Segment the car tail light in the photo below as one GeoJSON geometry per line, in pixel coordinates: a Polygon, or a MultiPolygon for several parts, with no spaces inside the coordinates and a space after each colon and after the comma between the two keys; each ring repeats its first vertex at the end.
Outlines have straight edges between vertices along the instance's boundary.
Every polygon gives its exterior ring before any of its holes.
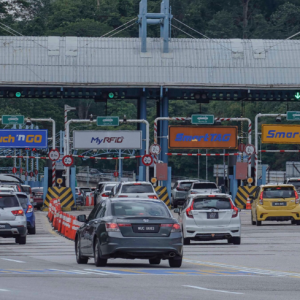
{"type": "Polygon", "coordinates": [[[195,202],[192,202],[191,206],[186,209],[186,213],[187,217],[192,218],[193,218],[192,209],[193,211],[193,203],[195,202]]]}
{"type": "Polygon", "coordinates": [[[24,216],[24,211],[22,210],[14,210],[13,212],[12,210],[12,214],[16,216],[24,216]]]}
{"type": "Polygon", "coordinates": [[[21,192],[22,192],[22,191],[19,185],[16,187],[18,187],[18,191],[21,192]]]}
{"type": "Polygon", "coordinates": [[[109,232],[118,232],[120,231],[119,227],[117,223],[107,223],[105,224],[106,228],[106,231],[109,232]]]}
{"type": "Polygon", "coordinates": [[[79,189],[78,194],[79,195],[81,195],[81,191],[79,189]]]}
{"type": "Polygon", "coordinates": [[[30,186],[30,190],[29,191],[31,195],[32,193],[31,187],[30,186]]]}
{"type": "Polygon", "coordinates": [[[127,223],[118,223],[117,225],[120,227],[131,227],[131,224],[127,223]]]}
{"type": "Polygon", "coordinates": [[[109,197],[109,194],[104,193],[100,195],[103,197],[109,197]]]}
{"type": "Polygon", "coordinates": [[[172,232],[181,232],[181,228],[179,224],[177,223],[173,224],[161,224],[161,227],[165,227],[172,228],[171,231],[172,232]]]}
{"type": "Polygon", "coordinates": [[[263,192],[261,192],[259,199],[259,204],[263,205],[263,192]]]}
{"type": "Polygon", "coordinates": [[[27,212],[25,213],[33,212],[33,206],[32,205],[28,205],[27,212]]]}
{"type": "Polygon", "coordinates": [[[239,212],[237,207],[233,206],[235,207],[233,207],[232,218],[234,218],[238,216],[238,212],[239,212]]]}
{"type": "Polygon", "coordinates": [[[214,195],[208,195],[208,197],[217,197],[214,195]]]}
{"type": "Polygon", "coordinates": [[[180,187],[179,184],[176,188],[177,191],[185,191],[185,189],[180,187]]]}
{"type": "Polygon", "coordinates": [[[295,190],[295,204],[299,204],[299,196],[297,192],[295,190]]]}
{"type": "Polygon", "coordinates": [[[129,197],[127,195],[119,195],[118,198],[122,198],[129,197]]]}
{"type": "Polygon", "coordinates": [[[132,185],[141,185],[141,183],[135,183],[132,185]]]}
{"type": "Polygon", "coordinates": [[[154,195],[148,195],[148,198],[153,199],[158,199],[158,197],[154,195]]]}

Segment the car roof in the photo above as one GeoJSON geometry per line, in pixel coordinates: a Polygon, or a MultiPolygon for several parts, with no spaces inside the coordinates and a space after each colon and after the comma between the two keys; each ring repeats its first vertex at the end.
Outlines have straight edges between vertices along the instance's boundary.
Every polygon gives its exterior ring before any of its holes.
{"type": "Polygon", "coordinates": [[[0,195],[16,195],[16,193],[14,192],[0,192],[0,195]]]}
{"type": "Polygon", "coordinates": [[[141,198],[130,197],[126,198],[110,198],[106,200],[113,201],[121,201],[119,202],[128,201],[148,201],[156,203],[162,203],[164,202],[159,199],[155,199],[145,198],[147,197],[141,198]]]}
{"type": "Polygon", "coordinates": [[[270,187],[274,186],[276,187],[280,186],[285,187],[295,187],[291,184],[287,184],[277,183],[271,183],[263,185],[259,186],[261,187],[270,187]]]}
{"type": "Polygon", "coordinates": [[[201,182],[198,180],[194,180],[190,179],[192,180],[178,180],[176,181],[180,183],[185,182],[201,182]]]}
{"type": "Polygon", "coordinates": [[[135,181],[124,181],[120,183],[125,184],[148,184],[152,185],[150,182],[146,181],[137,181],[139,182],[135,181]]]}
{"type": "Polygon", "coordinates": [[[199,194],[193,194],[189,195],[190,198],[201,197],[205,197],[214,195],[215,196],[226,198],[232,198],[232,196],[228,194],[220,193],[212,193],[214,194],[208,193],[203,193],[199,194]]]}

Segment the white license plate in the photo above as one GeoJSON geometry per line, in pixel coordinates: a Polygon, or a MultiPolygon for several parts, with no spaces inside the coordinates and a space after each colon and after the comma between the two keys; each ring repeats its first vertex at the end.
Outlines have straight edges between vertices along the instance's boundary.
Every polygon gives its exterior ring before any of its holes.
{"type": "Polygon", "coordinates": [[[141,231],[153,231],[156,229],[153,227],[138,227],[138,230],[141,231]]]}

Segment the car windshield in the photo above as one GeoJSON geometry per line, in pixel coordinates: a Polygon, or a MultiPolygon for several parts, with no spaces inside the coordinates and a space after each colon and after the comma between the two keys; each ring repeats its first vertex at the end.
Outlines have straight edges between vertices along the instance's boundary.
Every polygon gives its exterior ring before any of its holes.
{"type": "Polygon", "coordinates": [[[216,184],[212,183],[196,183],[193,185],[193,189],[217,189],[217,188],[216,184]]]}
{"type": "Polygon", "coordinates": [[[20,205],[16,196],[7,195],[4,195],[0,196],[0,208],[4,208],[19,207],[20,205]]]}
{"type": "Polygon", "coordinates": [[[90,192],[92,190],[89,188],[82,188],[80,189],[84,192],[90,192]]]}
{"type": "Polygon", "coordinates": [[[295,192],[293,187],[267,187],[269,188],[264,188],[263,193],[263,198],[294,198],[295,196],[295,192]]]}
{"type": "Polygon", "coordinates": [[[22,190],[27,193],[30,193],[30,187],[24,186],[22,186],[22,190]]]}
{"type": "Polygon", "coordinates": [[[131,184],[133,185],[128,184],[127,185],[123,185],[121,193],[154,193],[152,185],[148,184],[131,184]]]}
{"type": "Polygon", "coordinates": [[[27,205],[28,201],[27,196],[23,195],[17,195],[18,198],[23,209],[26,209],[27,207],[27,205]]]}
{"type": "Polygon", "coordinates": [[[192,182],[182,182],[184,183],[180,183],[180,187],[185,188],[190,188],[192,184],[192,182]]]}
{"type": "Polygon", "coordinates": [[[127,201],[125,200],[121,202],[112,203],[112,214],[113,216],[122,217],[130,216],[143,217],[163,217],[170,218],[170,214],[168,210],[163,203],[156,202],[140,201],[135,200],[133,201],[127,201]]]}
{"type": "Polygon", "coordinates": [[[112,191],[112,189],[113,189],[115,185],[108,185],[106,186],[105,187],[105,191],[112,191]]]}
{"type": "Polygon", "coordinates": [[[231,209],[232,207],[230,199],[226,198],[214,197],[216,198],[202,198],[194,199],[193,205],[193,209],[195,210],[199,210],[212,209],[210,208],[217,209],[231,209]]]}
{"type": "Polygon", "coordinates": [[[43,188],[32,188],[32,192],[39,193],[43,193],[43,188]]]}
{"type": "Polygon", "coordinates": [[[300,188],[300,181],[289,181],[288,183],[293,185],[297,188],[300,188]]]}

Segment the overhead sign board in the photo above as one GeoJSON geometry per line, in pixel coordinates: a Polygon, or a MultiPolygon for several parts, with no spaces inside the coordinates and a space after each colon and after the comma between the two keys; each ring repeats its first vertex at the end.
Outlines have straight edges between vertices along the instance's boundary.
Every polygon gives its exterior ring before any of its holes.
{"type": "Polygon", "coordinates": [[[116,131],[73,131],[73,144],[74,149],[142,149],[142,131],[124,130],[118,130],[116,131]]]}
{"type": "Polygon", "coordinates": [[[172,149],[231,149],[237,149],[237,138],[238,128],[235,126],[207,126],[203,127],[197,126],[169,126],[169,148],[172,149]]]}
{"type": "Polygon", "coordinates": [[[300,111],[289,111],[288,110],[286,119],[289,121],[300,121],[300,111]]]}
{"type": "Polygon", "coordinates": [[[0,130],[0,148],[47,148],[48,146],[48,131],[46,130],[0,130]]]}
{"type": "Polygon", "coordinates": [[[2,118],[2,124],[8,125],[9,124],[23,124],[24,122],[24,116],[16,115],[3,115],[2,118]]]}
{"type": "Polygon", "coordinates": [[[275,125],[263,124],[262,127],[262,133],[261,137],[262,143],[275,144],[300,144],[300,125],[288,125],[284,124],[280,125],[275,125]]]}
{"type": "Polygon", "coordinates": [[[191,118],[191,123],[196,125],[197,124],[205,124],[209,125],[214,124],[214,115],[202,115],[198,114],[196,115],[192,115],[191,118]]]}
{"type": "Polygon", "coordinates": [[[113,116],[115,117],[109,116],[105,117],[97,117],[97,126],[119,126],[119,117],[113,116]]]}

